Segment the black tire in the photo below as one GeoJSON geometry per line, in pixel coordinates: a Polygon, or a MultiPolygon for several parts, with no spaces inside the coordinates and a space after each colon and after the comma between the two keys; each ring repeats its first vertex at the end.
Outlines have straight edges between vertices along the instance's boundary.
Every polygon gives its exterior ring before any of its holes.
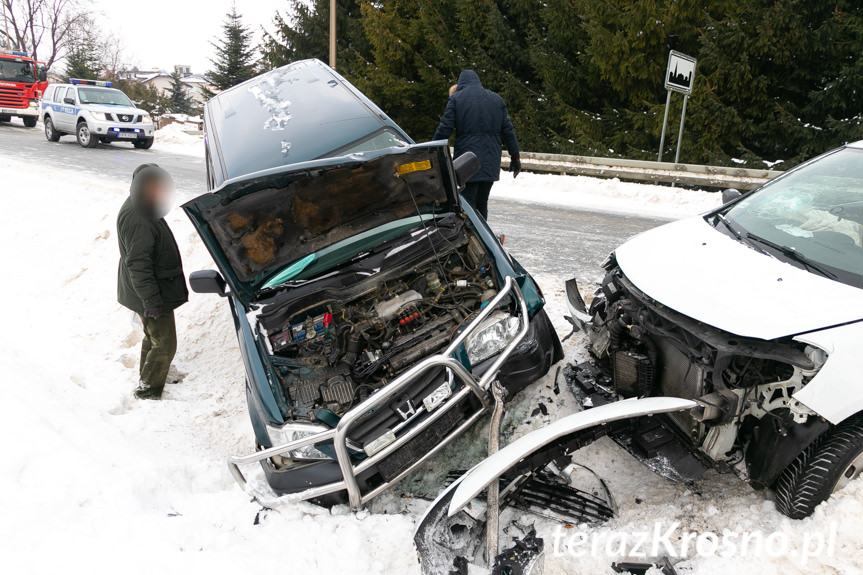
{"type": "Polygon", "coordinates": [[[850,418],[824,434],[795,459],[783,472],[774,484],[776,508],[783,514],[793,519],[802,519],[812,514],[817,506],[857,476],[863,469],[863,413],[850,418]]]}
{"type": "Polygon", "coordinates": [[[154,138],[147,138],[149,139],[137,140],[132,143],[136,149],[142,149],[146,150],[151,148],[154,142],[154,138]]]}
{"type": "Polygon", "coordinates": [[[77,125],[76,132],[76,137],[80,146],[87,148],[95,148],[99,143],[99,138],[90,132],[87,122],[83,121],[77,125]]]}
{"type": "Polygon", "coordinates": [[[38,118],[30,116],[29,116],[23,118],[23,122],[25,127],[30,128],[36,127],[38,118]]]}
{"type": "Polygon", "coordinates": [[[47,141],[56,142],[60,141],[61,134],[56,130],[54,126],[53,121],[49,115],[44,118],[44,128],[47,141]]]}

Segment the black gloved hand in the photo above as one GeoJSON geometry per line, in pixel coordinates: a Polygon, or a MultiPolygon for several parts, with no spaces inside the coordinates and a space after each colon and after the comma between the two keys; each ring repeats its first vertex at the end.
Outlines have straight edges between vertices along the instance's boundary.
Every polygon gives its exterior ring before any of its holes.
{"type": "Polygon", "coordinates": [[[510,168],[513,174],[513,177],[516,178],[521,172],[521,165],[519,153],[511,157],[510,168]]]}
{"type": "Polygon", "coordinates": [[[145,308],[144,313],[144,318],[157,319],[162,315],[162,306],[153,306],[145,308]]]}

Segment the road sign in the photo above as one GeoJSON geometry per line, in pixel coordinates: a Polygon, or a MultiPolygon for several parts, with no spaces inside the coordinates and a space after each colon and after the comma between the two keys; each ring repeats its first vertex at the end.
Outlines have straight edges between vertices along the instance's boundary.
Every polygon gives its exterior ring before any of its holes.
{"type": "Polygon", "coordinates": [[[694,81],[694,76],[696,65],[696,59],[681,53],[672,50],[669,55],[668,65],[665,78],[665,85],[666,89],[682,93],[687,95],[691,94],[694,81]]]}

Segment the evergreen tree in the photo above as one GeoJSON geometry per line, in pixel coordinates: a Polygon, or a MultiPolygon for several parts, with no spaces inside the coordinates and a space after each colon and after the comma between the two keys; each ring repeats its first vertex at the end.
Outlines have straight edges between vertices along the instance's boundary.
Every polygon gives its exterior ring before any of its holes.
{"type": "MultiPolygon", "coordinates": [[[[219,91],[227,89],[245,81],[256,75],[255,62],[255,49],[251,46],[252,35],[248,28],[242,23],[241,15],[237,13],[236,6],[233,6],[231,12],[227,14],[223,27],[224,38],[212,44],[216,51],[216,57],[210,61],[214,66],[207,74],[213,86],[219,91]]],[[[213,93],[206,89],[205,94],[211,97],[213,93]]]]}
{"type": "MultiPolygon", "coordinates": [[[[524,150],[651,159],[657,155],[666,95],[663,80],[669,50],[675,49],[698,58],[694,90],[689,100],[681,161],[693,163],[731,164],[732,158],[742,158],[752,167],[763,166],[762,160],[785,160],[785,167],[850,140],[863,138],[863,113],[859,104],[863,81],[863,6],[853,0],[835,0],[829,3],[796,0],[628,0],[390,0],[383,2],[338,1],[338,70],[377,103],[418,141],[430,137],[446,104],[446,91],[464,67],[476,70],[486,87],[504,96],[524,150]]],[[[265,35],[262,51],[266,65],[274,67],[303,58],[327,59],[329,2],[290,0],[288,16],[276,15],[274,33],[265,35]]],[[[669,115],[666,157],[674,150],[683,97],[675,95],[669,115]]]]}
{"type": "MultiPolygon", "coordinates": [[[[329,57],[329,24],[330,4],[329,0],[315,0],[311,2],[300,0],[289,0],[286,15],[278,11],[274,17],[274,28],[272,32],[265,31],[260,49],[264,63],[271,69],[302,59],[316,58],[328,63],[329,57]]],[[[369,45],[361,19],[361,2],[353,0],[337,0],[337,68],[341,74],[350,77],[354,69],[368,57],[369,45]]]]}
{"type": "Polygon", "coordinates": [[[94,79],[101,77],[104,67],[101,56],[102,52],[99,44],[92,35],[83,30],[78,30],[69,40],[65,64],[65,78],[67,82],[69,78],[94,79]]]}
{"type": "Polygon", "coordinates": [[[170,113],[179,114],[195,114],[194,104],[187,92],[186,84],[182,81],[182,77],[176,70],[171,76],[171,83],[167,95],[169,101],[168,104],[170,113]]]}

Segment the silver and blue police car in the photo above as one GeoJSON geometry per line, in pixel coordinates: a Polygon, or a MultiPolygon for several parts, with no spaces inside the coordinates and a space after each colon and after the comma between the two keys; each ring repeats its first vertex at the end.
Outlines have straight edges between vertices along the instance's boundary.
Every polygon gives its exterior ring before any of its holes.
{"type": "Polygon", "coordinates": [[[122,91],[112,88],[111,82],[91,80],[71,79],[68,84],[51,84],[46,88],[41,105],[41,112],[46,138],[55,143],[64,135],[75,135],[81,147],[91,148],[97,146],[100,142],[107,143],[119,141],[131,142],[137,149],[148,149],[153,145],[155,128],[151,117],[147,112],[136,107],[122,91]]]}

